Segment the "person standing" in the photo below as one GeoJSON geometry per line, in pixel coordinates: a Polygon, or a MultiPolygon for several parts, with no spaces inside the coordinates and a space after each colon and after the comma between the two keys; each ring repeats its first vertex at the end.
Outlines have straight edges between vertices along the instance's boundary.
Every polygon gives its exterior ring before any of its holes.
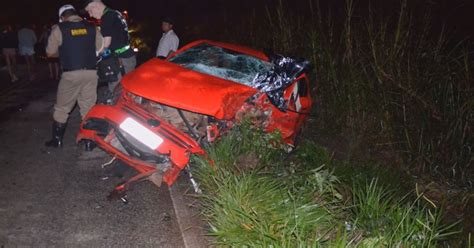
{"type": "Polygon", "coordinates": [[[35,51],[35,46],[37,42],[37,37],[34,31],[30,28],[25,25],[25,26],[18,31],[19,50],[19,54],[24,57],[27,64],[28,73],[29,79],[30,81],[34,80],[35,74],[35,57],[34,59],[35,51]]]}
{"type": "Polygon", "coordinates": [[[2,50],[3,55],[4,55],[9,74],[11,78],[11,81],[14,82],[18,81],[18,78],[16,74],[16,62],[18,42],[17,34],[14,32],[12,26],[8,25],[7,25],[4,30],[0,35],[0,42],[2,50]]]}
{"type": "MultiPolygon", "coordinates": [[[[104,46],[105,48],[102,54],[109,54],[113,56],[117,56],[119,59],[123,74],[126,74],[133,70],[136,66],[136,56],[130,44],[130,39],[127,21],[119,11],[108,8],[101,0],[85,0],[84,3],[85,9],[91,17],[101,20],[100,31],[104,39],[104,46]]],[[[121,80],[121,74],[120,72],[118,81],[113,82],[109,82],[109,92],[112,93],[121,80]]]]}
{"type": "Polygon", "coordinates": [[[102,48],[102,39],[95,26],[85,21],[77,15],[75,8],[71,5],[64,5],[59,9],[60,23],[52,28],[51,34],[48,39],[48,44],[46,50],[47,57],[56,57],[59,53],[60,62],[63,72],[58,86],[56,103],[54,109],[52,131],[52,139],[44,144],[49,147],[62,147],[62,142],[69,114],[77,102],[80,109],[81,116],[84,117],[96,102],[97,98],[97,91],[98,78],[96,68],[96,52],[102,48]]]}
{"type": "MultiPolygon", "coordinates": [[[[46,56],[46,60],[48,63],[49,73],[50,75],[50,79],[58,80],[59,78],[59,58],[57,57],[50,57],[46,56]]],[[[48,42],[48,39],[51,33],[51,29],[53,26],[52,24],[50,25],[45,25],[44,28],[43,32],[39,40],[45,52],[48,42]]]]}
{"type": "Polygon", "coordinates": [[[175,33],[173,29],[173,20],[168,17],[167,17],[163,19],[162,24],[162,28],[163,34],[156,51],[156,57],[164,59],[168,57],[173,52],[177,51],[179,44],[179,39],[177,35],[175,33]]]}

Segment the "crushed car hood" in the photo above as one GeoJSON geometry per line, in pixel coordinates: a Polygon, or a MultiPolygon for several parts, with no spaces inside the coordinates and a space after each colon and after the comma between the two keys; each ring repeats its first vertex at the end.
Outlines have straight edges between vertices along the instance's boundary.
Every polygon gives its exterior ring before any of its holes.
{"type": "Polygon", "coordinates": [[[125,90],[137,95],[166,105],[193,112],[213,116],[219,119],[232,119],[240,108],[249,97],[257,93],[257,90],[248,86],[241,84],[196,72],[170,62],[158,59],[152,59],[128,74],[123,78],[122,83],[125,90]]]}

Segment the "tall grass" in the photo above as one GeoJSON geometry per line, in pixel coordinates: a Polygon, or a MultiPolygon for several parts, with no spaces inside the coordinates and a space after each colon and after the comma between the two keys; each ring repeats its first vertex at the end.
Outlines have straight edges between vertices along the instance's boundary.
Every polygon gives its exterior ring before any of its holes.
{"type": "Polygon", "coordinates": [[[414,199],[410,196],[401,197],[396,193],[388,190],[375,179],[366,184],[355,184],[349,194],[343,192],[347,189],[329,168],[333,168],[335,162],[326,151],[310,142],[303,142],[290,157],[278,145],[278,135],[269,135],[243,127],[239,127],[208,148],[208,157],[193,157],[193,168],[203,191],[204,214],[211,227],[210,234],[215,237],[215,245],[235,247],[428,247],[434,246],[447,237],[452,235],[453,226],[442,225],[440,221],[442,216],[440,211],[424,205],[420,197],[414,199]],[[255,156],[255,151],[263,153],[273,153],[272,157],[258,156],[254,159],[241,159],[255,156]],[[249,161],[254,165],[242,164],[243,161],[249,161]]]}
{"type": "Polygon", "coordinates": [[[443,239],[456,233],[455,231],[450,231],[457,223],[445,227],[441,225],[441,212],[434,212],[420,203],[421,198],[412,201],[405,198],[397,199],[396,193],[386,188],[379,183],[377,179],[374,179],[362,185],[354,185],[352,198],[354,206],[352,209],[354,219],[352,220],[355,226],[364,230],[367,236],[372,237],[368,239],[371,244],[376,246],[399,247],[435,247],[438,241],[443,239]]]}
{"type": "Polygon", "coordinates": [[[319,192],[332,192],[335,179],[331,176],[315,179],[317,171],[313,170],[313,175],[304,180],[299,177],[298,181],[316,181],[319,187],[307,187],[311,190],[301,191],[297,190],[305,188],[307,183],[289,184],[290,180],[282,168],[286,167],[285,155],[279,145],[280,139],[277,135],[267,135],[260,131],[253,131],[246,127],[237,127],[215,145],[208,147],[208,157],[193,157],[197,177],[204,192],[203,199],[206,207],[204,213],[211,226],[211,234],[217,238],[216,244],[228,246],[267,247],[307,247],[313,244],[318,244],[328,239],[329,234],[337,224],[335,217],[335,211],[330,210],[332,205],[327,200],[314,201],[313,189],[319,192]],[[258,156],[257,154],[273,154],[273,156],[258,156]],[[242,164],[244,160],[253,164],[242,164]],[[256,155],[255,159],[241,159],[252,158],[256,155]]]}
{"type": "Polygon", "coordinates": [[[469,52],[467,42],[456,42],[450,39],[450,32],[435,26],[429,10],[418,11],[406,0],[402,0],[393,11],[384,11],[376,2],[365,7],[357,5],[357,1],[347,0],[345,9],[342,14],[333,8],[323,9],[317,0],[310,0],[302,7],[307,11],[290,10],[286,2],[279,0],[277,6],[241,18],[228,26],[232,28],[222,32],[224,39],[286,54],[294,54],[310,59],[315,67],[313,81],[317,83],[316,108],[320,117],[318,121],[327,128],[341,131],[363,146],[362,150],[380,149],[394,152],[405,162],[406,168],[419,175],[430,172],[442,180],[458,185],[472,187],[474,173],[472,152],[474,141],[472,131],[474,115],[473,72],[473,54],[469,52]]]}

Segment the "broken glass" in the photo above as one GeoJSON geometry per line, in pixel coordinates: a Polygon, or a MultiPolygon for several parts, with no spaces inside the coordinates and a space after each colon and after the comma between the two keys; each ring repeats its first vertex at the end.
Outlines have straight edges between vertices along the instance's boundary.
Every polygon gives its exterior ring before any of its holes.
{"type": "Polygon", "coordinates": [[[257,75],[266,72],[272,68],[272,64],[254,57],[227,49],[207,44],[202,44],[191,48],[176,56],[170,59],[170,62],[178,64],[186,68],[202,73],[214,76],[249,86],[254,88],[254,80],[257,75]]]}
{"type": "Polygon", "coordinates": [[[305,60],[299,60],[279,55],[274,57],[271,63],[251,56],[220,47],[207,44],[201,44],[185,51],[170,59],[170,62],[173,62],[191,70],[243,84],[259,90],[261,92],[266,93],[272,104],[281,110],[285,112],[287,107],[284,97],[284,90],[305,70],[309,67],[309,62],[305,60]]]}

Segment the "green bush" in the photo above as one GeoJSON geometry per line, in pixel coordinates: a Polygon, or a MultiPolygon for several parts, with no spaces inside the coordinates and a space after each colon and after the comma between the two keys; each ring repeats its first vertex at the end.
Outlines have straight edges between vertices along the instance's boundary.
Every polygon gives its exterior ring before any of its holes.
{"type": "MultiPolygon", "coordinates": [[[[211,226],[211,234],[217,237],[217,244],[232,246],[265,247],[272,246],[280,247],[297,246],[306,247],[311,244],[327,239],[328,233],[337,222],[324,201],[314,202],[314,196],[317,192],[312,190],[303,193],[295,191],[295,186],[290,187],[283,178],[289,175],[278,174],[284,164],[278,160],[287,156],[279,146],[279,135],[267,134],[244,127],[238,127],[229,133],[216,144],[208,148],[208,157],[194,157],[196,176],[205,193],[203,199],[206,207],[204,213],[211,226]],[[247,168],[236,163],[241,156],[255,156],[252,154],[262,154],[258,158],[258,167],[247,168]],[[274,154],[269,156],[263,154],[274,154]]],[[[319,169],[312,172],[306,181],[315,183],[306,188],[312,189],[314,184],[318,185],[318,191],[325,192],[326,183],[331,182],[317,177],[319,169]]],[[[333,178],[325,173],[324,178],[333,178]]]]}
{"type": "Polygon", "coordinates": [[[278,144],[276,135],[268,134],[245,127],[238,126],[208,148],[208,157],[193,157],[193,169],[202,190],[203,214],[210,226],[210,235],[215,236],[215,244],[220,246],[243,247],[389,247],[397,246],[431,247],[451,235],[454,225],[448,226],[441,224],[441,213],[424,206],[419,198],[411,201],[409,196],[401,197],[393,191],[388,190],[375,179],[366,184],[354,183],[350,196],[341,193],[346,187],[330,170],[337,162],[333,161],[327,151],[311,142],[304,142],[289,156],[278,144]],[[252,160],[255,166],[243,166],[240,162],[242,157],[255,156],[255,152],[272,154],[272,156],[261,156],[256,160],[252,160]]]}

